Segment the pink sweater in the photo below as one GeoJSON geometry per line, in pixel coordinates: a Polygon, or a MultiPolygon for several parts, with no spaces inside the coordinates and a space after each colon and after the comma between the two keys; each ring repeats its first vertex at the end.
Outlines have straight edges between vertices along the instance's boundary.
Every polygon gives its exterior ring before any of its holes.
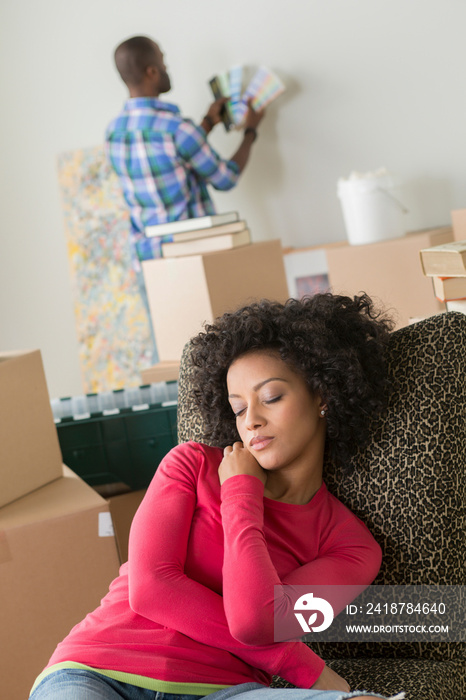
{"type": "Polygon", "coordinates": [[[222,450],[191,442],[175,447],[163,460],[134,519],[130,536],[128,564],[124,564],[98,609],[88,615],[56,649],[48,666],[69,660],[100,669],[114,670],[169,682],[232,685],[252,681],[268,685],[274,673],[302,688],[310,688],[322,671],[324,662],[301,641],[273,643],[274,586],[285,584],[369,584],[380,569],[381,551],[366,527],[322,485],[308,505],[288,504],[265,498],[263,483],[254,476],[240,475],[231,477],[220,487],[217,470],[223,455],[222,450]]]}

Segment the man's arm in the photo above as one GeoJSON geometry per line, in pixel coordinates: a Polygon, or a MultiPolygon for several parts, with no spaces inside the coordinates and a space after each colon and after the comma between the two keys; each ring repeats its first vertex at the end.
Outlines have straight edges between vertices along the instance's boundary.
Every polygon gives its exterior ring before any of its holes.
{"type": "MultiPolygon", "coordinates": [[[[244,170],[249,158],[252,145],[257,137],[257,128],[264,115],[264,110],[256,111],[252,108],[250,99],[249,106],[244,125],[244,133],[243,140],[236,152],[231,156],[230,160],[234,161],[238,166],[240,174],[244,170]]],[[[221,112],[229,98],[224,97],[217,100],[211,105],[200,125],[208,135],[213,128],[217,124],[221,121],[221,112]]]]}
{"type": "Polygon", "coordinates": [[[200,125],[204,130],[206,134],[210,133],[215,125],[221,122],[222,118],[222,112],[229,98],[227,97],[223,97],[214,101],[210,106],[200,125]]]}
{"type": "Polygon", "coordinates": [[[235,152],[231,158],[238,165],[240,173],[244,170],[249,158],[252,145],[257,137],[257,128],[264,115],[264,110],[258,111],[256,113],[249,102],[249,106],[244,126],[244,133],[243,140],[237,151],[235,152]]]}

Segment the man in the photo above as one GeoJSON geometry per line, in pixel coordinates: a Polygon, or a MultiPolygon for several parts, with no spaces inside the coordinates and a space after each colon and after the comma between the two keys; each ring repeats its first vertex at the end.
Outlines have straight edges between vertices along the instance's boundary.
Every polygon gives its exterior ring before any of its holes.
{"type": "MultiPolygon", "coordinates": [[[[119,177],[125,199],[129,207],[133,242],[133,260],[142,299],[150,320],[150,313],[140,261],[160,257],[162,237],[145,237],[145,226],[214,214],[215,208],[208,191],[207,184],[219,190],[228,190],[235,186],[248,161],[252,145],[257,136],[257,127],[263,116],[263,112],[255,112],[250,106],[246,116],[242,143],[229,160],[223,160],[209,144],[206,137],[219,121],[227,98],[214,101],[199,126],[182,117],[177,106],[158,99],[160,95],[169,91],[171,86],[162,51],[152,39],[144,36],[136,36],[126,40],[117,47],[114,55],[116,67],[129,92],[129,98],[119,116],[111,122],[106,131],[106,147],[109,161],[119,177]]],[[[154,333],[152,361],[157,362],[154,333]]]]}
{"type": "Polygon", "coordinates": [[[227,99],[216,100],[211,106],[199,126],[181,116],[177,106],[158,99],[160,95],[169,91],[171,87],[162,52],[157,44],[148,37],[136,36],[125,41],[115,50],[115,61],[119,74],[129,89],[129,97],[122,112],[108,127],[106,134],[107,151],[110,162],[120,179],[125,199],[129,207],[135,248],[139,261],[160,256],[160,239],[156,237],[145,238],[145,226],[213,214],[216,210],[207,189],[208,184],[219,190],[228,190],[234,187],[249,158],[251,147],[257,135],[257,127],[264,113],[249,109],[245,120],[243,141],[230,160],[223,160],[209,144],[206,138],[214,126],[221,121],[221,112],[227,99]]]}

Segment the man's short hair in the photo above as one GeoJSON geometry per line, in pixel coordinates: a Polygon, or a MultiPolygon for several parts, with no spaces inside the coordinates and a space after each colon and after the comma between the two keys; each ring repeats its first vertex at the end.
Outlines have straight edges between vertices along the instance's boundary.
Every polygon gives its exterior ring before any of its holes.
{"type": "Polygon", "coordinates": [[[127,86],[136,86],[141,84],[144,76],[144,72],[148,66],[155,65],[157,57],[154,46],[154,41],[148,37],[142,36],[136,36],[128,39],[121,43],[116,49],[114,54],[115,64],[118,71],[122,79],[127,86]]]}

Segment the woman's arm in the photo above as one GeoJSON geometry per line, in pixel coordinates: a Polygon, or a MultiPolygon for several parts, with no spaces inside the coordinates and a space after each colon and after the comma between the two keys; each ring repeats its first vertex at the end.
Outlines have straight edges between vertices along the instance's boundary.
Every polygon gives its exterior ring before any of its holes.
{"type": "Polygon", "coordinates": [[[192,443],[173,449],[161,463],[133,522],[130,535],[128,571],[130,604],[134,612],[164,626],[174,629],[196,641],[223,649],[237,656],[247,663],[270,674],[278,674],[300,687],[311,687],[324,668],[324,662],[305,645],[299,642],[246,646],[231,635],[225,613],[223,598],[212,590],[187,576],[184,571],[193,514],[197,501],[197,475],[200,461],[206,457],[192,443]]]}
{"type": "Polygon", "coordinates": [[[228,478],[222,485],[222,520],[224,531],[225,549],[223,575],[224,586],[223,591],[224,605],[229,628],[234,637],[246,644],[268,644],[274,639],[274,613],[284,620],[289,619],[294,620],[292,586],[307,586],[314,585],[339,586],[336,600],[329,599],[337,613],[358,594],[353,587],[358,586],[361,591],[373,581],[379,569],[381,560],[380,548],[364,525],[349,513],[338,525],[319,557],[289,573],[285,578],[280,579],[268,551],[263,529],[263,484],[256,477],[244,474],[228,478]],[[344,586],[353,586],[345,591],[344,586]]]}

